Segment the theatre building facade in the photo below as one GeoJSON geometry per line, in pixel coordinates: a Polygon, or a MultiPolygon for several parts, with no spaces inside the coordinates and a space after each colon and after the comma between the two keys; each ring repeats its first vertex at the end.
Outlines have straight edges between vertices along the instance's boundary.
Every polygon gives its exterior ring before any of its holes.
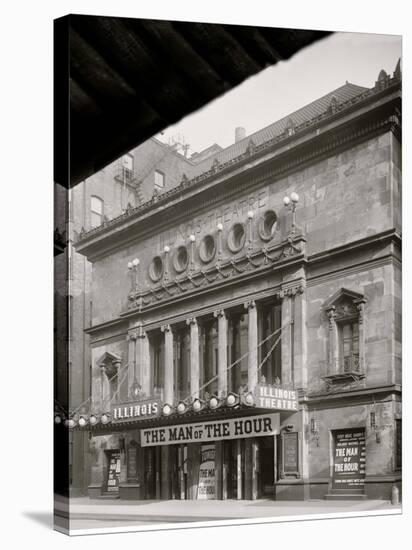
{"type": "Polygon", "coordinates": [[[213,148],[197,162],[187,162],[187,171],[176,185],[81,236],[75,248],[92,263],[92,324],[90,330],[92,374],[89,413],[75,419],[76,428],[89,431],[89,494],[92,498],[109,495],[123,499],[229,499],[390,498],[393,487],[401,487],[401,257],[400,253],[401,119],[401,76],[399,64],[391,76],[382,70],[374,87],[368,89],[348,83],[251,136],[241,136],[227,149],[213,148]]]}

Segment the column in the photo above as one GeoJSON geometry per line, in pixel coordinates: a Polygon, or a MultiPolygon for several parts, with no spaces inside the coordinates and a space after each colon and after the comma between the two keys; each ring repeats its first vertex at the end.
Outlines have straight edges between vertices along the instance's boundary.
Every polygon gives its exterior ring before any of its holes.
{"type": "Polygon", "coordinates": [[[172,405],[174,400],[173,379],[174,370],[173,365],[173,352],[174,348],[173,341],[173,333],[170,325],[165,325],[160,328],[164,334],[164,352],[165,356],[164,359],[164,366],[165,370],[164,375],[164,402],[172,405]]]}
{"type": "Polygon", "coordinates": [[[214,315],[218,320],[218,396],[221,397],[227,395],[227,319],[224,310],[220,310],[214,313],[214,315]]]}
{"type": "Polygon", "coordinates": [[[294,324],[293,328],[294,346],[294,358],[295,386],[297,388],[307,388],[307,342],[306,319],[306,296],[303,285],[297,289],[294,300],[294,324]]]}
{"type": "MultiPolygon", "coordinates": [[[[174,400],[173,379],[174,370],[173,365],[173,352],[174,348],[173,339],[173,333],[170,325],[165,325],[160,328],[164,334],[164,355],[165,353],[164,362],[165,371],[164,374],[164,402],[172,405],[174,400]]],[[[166,445],[161,447],[161,499],[167,499],[171,498],[170,467],[170,451],[169,446],[166,445]]]]}
{"type": "Polygon", "coordinates": [[[329,374],[339,373],[339,366],[338,343],[338,331],[336,322],[335,317],[336,315],[335,306],[331,306],[333,307],[328,308],[326,312],[329,320],[329,366],[329,374]]]}
{"type": "Polygon", "coordinates": [[[199,396],[199,329],[198,324],[196,318],[187,319],[187,323],[190,327],[190,391],[192,399],[199,396]]]}
{"type": "Polygon", "coordinates": [[[291,326],[292,314],[291,293],[285,290],[282,290],[279,295],[282,300],[282,324],[281,355],[282,373],[281,379],[282,385],[289,385],[292,381],[292,333],[291,326]]]}
{"type": "Polygon", "coordinates": [[[138,332],[134,327],[133,330],[129,331],[127,338],[128,342],[128,391],[131,388],[134,381],[135,375],[137,379],[137,340],[138,332]]]}
{"type": "Polygon", "coordinates": [[[360,299],[353,302],[357,305],[356,306],[359,314],[358,320],[359,324],[359,371],[364,372],[365,345],[365,338],[364,315],[364,308],[366,300],[364,299],[360,299]]]}
{"type": "Polygon", "coordinates": [[[242,442],[239,438],[236,441],[236,455],[237,477],[237,500],[241,500],[242,498],[242,459],[241,446],[242,442]]]}
{"type": "Polygon", "coordinates": [[[258,335],[257,312],[255,301],[250,301],[244,304],[245,309],[248,311],[248,352],[249,350],[248,359],[248,387],[249,391],[254,391],[258,381],[258,335]]]}
{"type": "Polygon", "coordinates": [[[139,369],[141,380],[142,390],[146,397],[150,396],[152,392],[151,372],[150,355],[150,345],[148,336],[146,332],[142,331],[140,338],[140,348],[141,352],[140,359],[140,371],[139,369]]]}

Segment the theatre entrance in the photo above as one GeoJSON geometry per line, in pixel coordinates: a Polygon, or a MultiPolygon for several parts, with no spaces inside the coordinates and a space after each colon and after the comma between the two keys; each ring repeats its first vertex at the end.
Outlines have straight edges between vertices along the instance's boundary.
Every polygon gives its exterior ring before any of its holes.
{"type": "Polygon", "coordinates": [[[240,439],[224,441],[223,450],[223,478],[222,499],[245,499],[274,497],[275,491],[275,477],[276,461],[275,457],[276,447],[276,435],[251,439],[240,439]]]}
{"type": "Polygon", "coordinates": [[[184,499],[188,498],[187,474],[187,445],[171,445],[167,446],[146,447],[144,450],[144,498],[148,500],[158,500],[162,498],[180,499],[184,499]]]}

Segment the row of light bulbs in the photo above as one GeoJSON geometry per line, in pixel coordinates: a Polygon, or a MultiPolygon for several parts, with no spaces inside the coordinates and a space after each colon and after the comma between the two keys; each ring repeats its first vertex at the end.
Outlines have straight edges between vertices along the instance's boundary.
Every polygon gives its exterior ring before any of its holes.
{"type": "MultiPolygon", "coordinates": [[[[252,407],[255,403],[255,399],[253,393],[249,392],[239,395],[231,391],[226,397],[219,397],[213,395],[206,401],[196,397],[191,404],[181,401],[175,406],[165,403],[162,408],[162,412],[163,416],[168,416],[175,412],[183,414],[191,410],[199,412],[207,407],[212,410],[215,410],[222,406],[234,407],[241,403],[252,407]]],[[[104,413],[100,415],[80,416],[77,420],[73,417],[64,419],[63,415],[57,413],[54,417],[54,421],[56,425],[62,424],[71,429],[77,425],[82,428],[88,424],[92,426],[97,425],[99,422],[104,425],[110,423],[110,413],[104,413]]]]}

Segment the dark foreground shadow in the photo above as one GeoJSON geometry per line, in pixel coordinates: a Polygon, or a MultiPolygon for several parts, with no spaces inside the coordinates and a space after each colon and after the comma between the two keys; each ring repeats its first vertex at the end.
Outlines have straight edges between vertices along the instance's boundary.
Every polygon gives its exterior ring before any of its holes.
{"type": "Polygon", "coordinates": [[[21,514],[24,516],[49,529],[53,529],[53,513],[51,512],[40,512],[30,511],[26,511],[21,514]]]}

